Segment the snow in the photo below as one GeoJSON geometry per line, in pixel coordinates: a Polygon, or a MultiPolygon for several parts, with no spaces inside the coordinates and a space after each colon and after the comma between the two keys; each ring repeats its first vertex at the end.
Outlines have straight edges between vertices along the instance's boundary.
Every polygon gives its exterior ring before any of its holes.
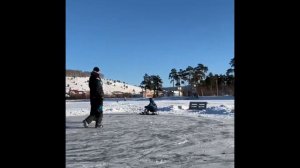
{"type": "MultiPolygon", "coordinates": [[[[142,88],[137,86],[134,86],[126,83],[120,82],[116,82],[118,81],[103,78],[102,80],[103,86],[104,94],[110,95],[114,92],[116,91],[125,93],[138,94],[142,91],[142,88]]],[[[69,93],[69,89],[74,90],[89,92],[88,82],[89,78],[89,77],[66,77],[66,93],[69,93]]]]}
{"type": "Polygon", "coordinates": [[[234,101],[233,97],[202,97],[196,100],[192,100],[184,97],[162,98],[158,98],[154,99],[158,107],[159,115],[138,115],[150,101],[145,98],[126,99],[105,99],[104,104],[103,128],[99,129],[94,129],[94,122],[91,123],[89,128],[83,128],[82,120],[89,115],[90,107],[89,100],[66,100],[66,167],[173,167],[182,167],[229,168],[234,167],[234,101]],[[189,110],[189,101],[204,101],[208,103],[206,110],[189,110]]]}
{"type": "MultiPolygon", "coordinates": [[[[164,115],[174,115],[197,116],[204,116],[214,118],[233,118],[234,114],[234,103],[233,99],[217,100],[208,100],[210,99],[204,100],[177,100],[178,98],[166,100],[164,98],[160,99],[154,99],[158,107],[159,114],[164,115]],[[208,103],[206,110],[189,110],[189,101],[203,101],[208,103]]],[[[111,99],[105,100],[103,106],[104,114],[114,114],[118,113],[131,114],[136,114],[142,112],[145,106],[149,104],[149,100],[140,98],[141,99],[128,99],[125,101],[122,99],[111,99]]],[[[66,116],[83,116],[89,114],[90,107],[90,103],[88,100],[79,102],[70,100],[66,102],[66,116]]]]}

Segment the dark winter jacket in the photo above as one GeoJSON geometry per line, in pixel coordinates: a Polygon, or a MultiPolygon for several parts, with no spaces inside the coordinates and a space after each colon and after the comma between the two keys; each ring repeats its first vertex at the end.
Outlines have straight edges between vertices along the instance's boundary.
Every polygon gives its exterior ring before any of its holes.
{"type": "Polygon", "coordinates": [[[103,90],[102,83],[99,73],[95,71],[94,71],[90,73],[92,74],[91,75],[89,79],[90,96],[90,99],[102,99],[103,101],[104,94],[103,90]]]}
{"type": "Polygon", "coordinates": [[[145,106],[145,108],[152,112],[156,112],[157,110],[157,106],[152,98],[149,99],[150,101],[149,105],[145,106]]]}

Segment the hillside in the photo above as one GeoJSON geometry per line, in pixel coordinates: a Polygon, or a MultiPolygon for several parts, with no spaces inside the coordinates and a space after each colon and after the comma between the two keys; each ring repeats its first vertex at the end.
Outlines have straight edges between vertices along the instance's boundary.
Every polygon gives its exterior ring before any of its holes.
{"type": "MultiPolygon", "coordinates": [[[[131,85],[123,82],[124,83],[114,80],[113,80],[102,78],[104,94],[109,97],[115,97],[127,95],[136,96],[141,95],[142,90],[140,87],[131,85]]],[[[73,95],[71,94],[78,94],[76,95],[84,94],[88,97],[89,91],[88,83],[89,77],[66,77],[66,97],[69,97],[73,95]]]]}

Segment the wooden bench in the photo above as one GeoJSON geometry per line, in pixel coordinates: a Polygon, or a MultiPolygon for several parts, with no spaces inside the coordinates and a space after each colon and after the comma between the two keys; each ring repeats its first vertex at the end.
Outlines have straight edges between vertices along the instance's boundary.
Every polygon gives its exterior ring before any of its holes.
{"type": "Polygon", "coordinates": [[[189,109],[194,109],[201,110],[206,109],[207,105],[207,102],[190,102],[189,107],[189,109]]]}

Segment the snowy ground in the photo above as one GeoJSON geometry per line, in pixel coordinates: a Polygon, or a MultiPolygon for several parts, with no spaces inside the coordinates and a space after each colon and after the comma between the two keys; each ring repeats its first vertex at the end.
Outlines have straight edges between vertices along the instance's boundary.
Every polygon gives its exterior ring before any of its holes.
{"type": "Polygon", "coordinates": [[[66,101],[66,167],[140,167],[195,167],[215,168],[234,167],[234,99],[221,97],[219,98],[210,98],[202,100],[154,99],[159,108],[159,115],[138,115],[149,102],[148,99],[133,99],[125,101],[107,100],[104,101],[104,107],[103,128],[99,129],[94,129],[94,122],[90,124],[90,128],[83,128],[82,121],[89,114],[90,106],[89,101],[66,101]],[[193,110],[188,110],[189,101],[204,101],[208,102],[207,109],[201,111],[193,110]]]}

